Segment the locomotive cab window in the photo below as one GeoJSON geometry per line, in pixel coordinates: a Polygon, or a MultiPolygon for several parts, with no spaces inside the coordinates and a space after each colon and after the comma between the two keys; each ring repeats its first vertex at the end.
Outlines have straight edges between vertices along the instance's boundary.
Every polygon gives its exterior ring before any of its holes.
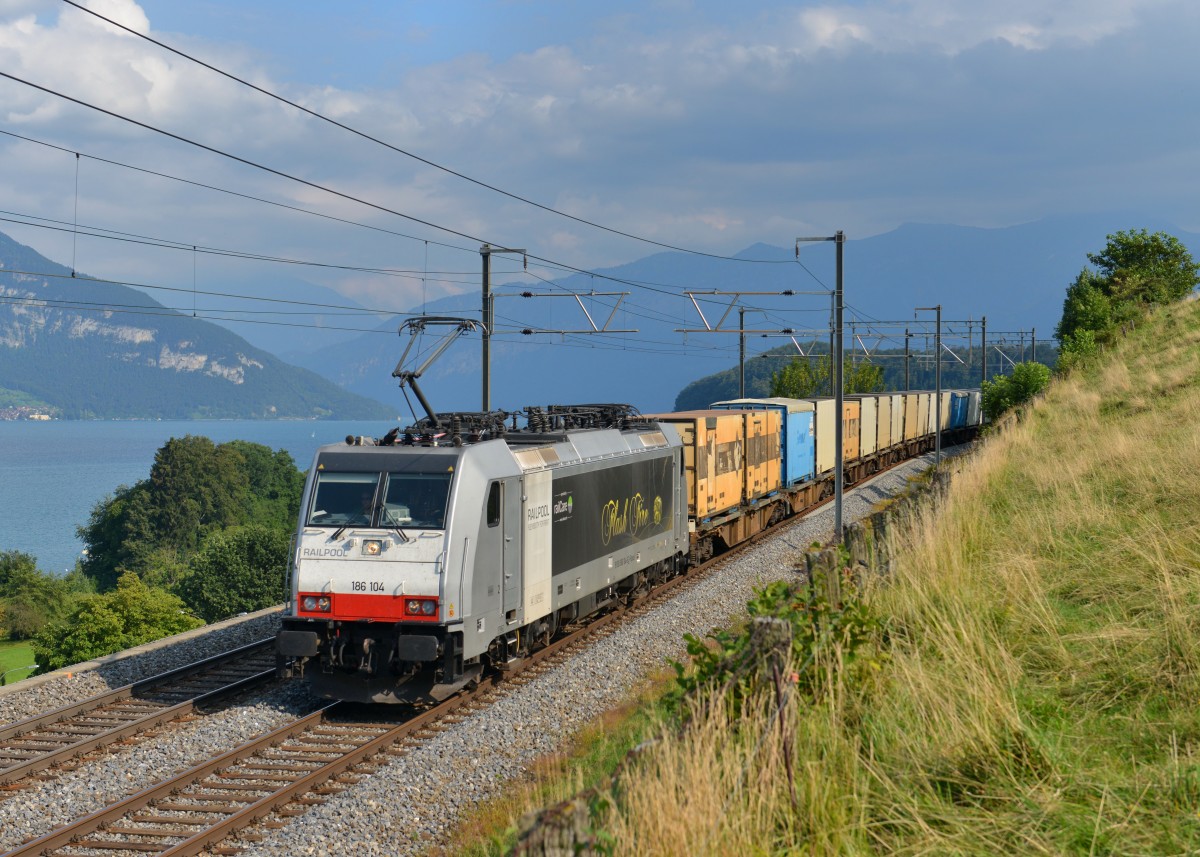
{"type": "Polygon", "coordinates": [[[386,473],[386,486],[380,522],[384,526],[395,525],[423,529],[444,529],[448,497],[452,475],[448,473],[406,473],[386,473]]]}
{"type": "Polygon", "coordinates": [[[493,482],[490,487],[487,503],[486,512],[486,521],[489,528],[498,526],[500,522],[501,512],[501,484],[498,482],[493,482]]]}
{"type": "Polygon", "coordinates": [[[379,477],[378,473],[321,472],[318,477],[308,524],[314,526],[366,526],[371,524],[379,477]]]}

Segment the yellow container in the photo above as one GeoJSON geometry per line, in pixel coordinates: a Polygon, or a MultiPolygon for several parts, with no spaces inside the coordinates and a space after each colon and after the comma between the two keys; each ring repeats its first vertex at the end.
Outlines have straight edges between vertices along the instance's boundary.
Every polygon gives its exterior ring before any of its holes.
{"type": "Polygon", "coordinates": [[[857,460],[860,454],[861,404],[857,401],[843,401],[843,452],[844,464],[857,460]]]}
{"type": "Polygon", "coordinates": [[[875,452],[887,450],[892,444],[892,410],[893,396],[889,394],[881,394],[876,399],[877,404],[876,425],[876,435],[875,452]]]}
{"type": "Polygon", "coordinates": [[[863,395],[856,398],[860,406],[859,455],[863,457],[872,455],[877,451],[878,435],[879,395],[863,395]]]}
{"type": "Polygon", "coordinates": [[[905,441],[911,441],[921,436],[920,421],[920,393],[908,392],[904,394],[904,412],[903,437],[905,441]]]}
{"type": "Polygon", "coordinates": [[[780,439],[782,412],[778,410],[746,410],[741,412],[745,421],[744,433],[745,439],[745,466],[744,497],[748,500],[762,496],[779,489],[781,482],[780,439]]]}
{"type": "Polygon", "coordinates": [[[643,415],[650,419],[674,425],[682,440],[688,497],[689,514],[696,519],[705,519],[734,508],[741,504],[744,488],[745,412],[725,410],[698,410],[683,412],[643,415]]]}

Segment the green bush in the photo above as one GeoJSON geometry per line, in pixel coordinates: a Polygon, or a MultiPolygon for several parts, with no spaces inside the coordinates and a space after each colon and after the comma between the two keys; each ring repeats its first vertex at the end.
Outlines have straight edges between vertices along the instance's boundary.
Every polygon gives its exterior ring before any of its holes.
{"type": "Polygon", "coordinates": [[[291,536],[276,529],[254,525],[211,534],[193,558],[188,572],[175,590],[188,605],[209,623],[280,603],[284,595],[288,550],[291,536]]]}
{"type": "Polygon", "coordinates": [[[30,639],[51,620],[61,617],[69,607],[72,599],[80,590],[80,576],[76,574],[60,577],[38,570],[34,556],[19,551],[12,550],[0,552],[0,627],[13,640],[30,639]]]}
{"type": "MultiPolygon", "coordinates": [[[[805,398],[816,395],[830,395],[830,369],[831,361],[828,355],[820,355],[815,366],[809,360],[793,359],[777,373],[772,373],[770,395],[794,398],[805,398]]],[[[843,369],[843,389],[845,394],[876,392],[883,389],[883,369],[877,364],[866,363],[856,364],[847,356],[843,369]]]]}
{"type": "Polygon", "coordinates": [[[995,420],[1003,413],[1027,401],[1047,386],[1050,376],[1050,369],[1041,363],[1027,362],[1015,365],[1010,376],[999,376],[990,381],[983,381],[981,407],[988,420],[995,420]]]}
{"type": "Polygon", "coordinates": [[[39,669],[44,672],[88,660],[188,630],[204,623],[185,611],[183,602],[171,593],[149,587],[133,573],[125,573],[119,578],[115,591],[83,596],[65,618],[48,623],[33,639],[33,649],[39,669]]]}
{"type": "Polygon", "coordinates": [[[843,564],[836,572],[815,571],[812,582],[775,581],[759,590],[747,606],[751,622],[738,632],[719,630],[702,639],[690,634],[685,635],[692,668],[675,661],[676,688],[666,699],[668,710],[681,714],[686,700],[709,690],[721,690],[729,716],[737,719],[746,700],[773,680],[770,661],[763,659],[755,637],[755,618],[781,619],[791,631],[784,680],[807,698],[815,700],[826,694],[828,682],[836,675],[854,683],[863,669],[876,669],[882,656],[877,647],[884,626],[859,595],[858,590],[843,564]],[[841,575],[837,586],[829,586],[824,577],[828,572],[841,575]],[[830,598],[830,591],[837,592],[837,601],[830,598]]]}
{"type": "Polygon", "coordinates": [[[157,452],[148,478],[130,486],[122,486],[94,507],[87,524],[77,531],[87,548],[82,570],[103,590],[113,589],[120,574],[132,570],[153,586],[172,587],[178,584],[191,560],[214,533],[251,524],[264,525],[289,535],[297,516],[304,478],[287,452],[240,440],[217,445],[202,436],[169,439],[157,452]]]}
{"type": "Polygon", "coordinates": [[[1096,352],[1098,348],[1096,332],[1089,329],[1080,329],[1062,339],[1057,366],[1058,371],[1064,373],[1076,366],[1096,352]]]}

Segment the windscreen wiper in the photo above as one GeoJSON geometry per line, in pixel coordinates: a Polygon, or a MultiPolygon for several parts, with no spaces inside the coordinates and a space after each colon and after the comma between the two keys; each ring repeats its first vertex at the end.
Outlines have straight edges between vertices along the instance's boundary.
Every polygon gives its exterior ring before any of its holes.
{"type": "Polygon", "coordinates": [[[413,539],[407,534],[401,524],[396,520],[392,511],[385,506],[383,512],[383,522],[392,528],[400,537],[403,543],[407,543],[413,539]]]}

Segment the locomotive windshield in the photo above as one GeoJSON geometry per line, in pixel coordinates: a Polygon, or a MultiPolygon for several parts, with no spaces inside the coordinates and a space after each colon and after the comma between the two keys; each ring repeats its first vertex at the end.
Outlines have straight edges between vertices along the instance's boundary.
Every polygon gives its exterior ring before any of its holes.
{"type": "Polygon", "coordinates": [[[318,526],[365,526],[371,523],[375,506],[375,498],[379,480],[379,473],[324,472],[319,474],[308,524],[318,526]]]}
{"type": "Polygon", "coordinates": [[[408,473],[387,473],[381,524],[386,525],[396,524],[423,529],[444,529],[446,509],[451,477],[449,473],[428,474],[408,473]]]}
{"type": "Polygon", "coordinates": [[[323,472],[318,475],[313,502],[307,523],[311,526],[394,526],[427,529],[444,529],[452,472],[431,473],[405,472],[397,473],[323,472]]]}

